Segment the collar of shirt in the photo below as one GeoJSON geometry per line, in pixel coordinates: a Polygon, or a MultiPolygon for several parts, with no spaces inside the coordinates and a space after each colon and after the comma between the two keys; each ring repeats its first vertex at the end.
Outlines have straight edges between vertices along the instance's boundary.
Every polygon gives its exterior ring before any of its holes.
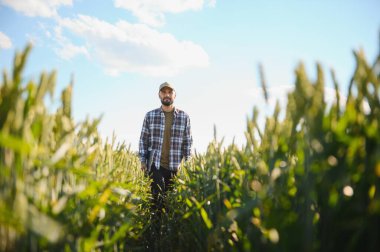
{"type": "MultiPolygon", "coordinates": [[[[178,109],[175,107],[174,108],[174,117],[176,117],[178,113],[178,109]]],[[[164,113],[164,109],[163,111],[162,106],[159,107],[161,108],[159,108],[161,112],[162,115],[164,113]]]]}

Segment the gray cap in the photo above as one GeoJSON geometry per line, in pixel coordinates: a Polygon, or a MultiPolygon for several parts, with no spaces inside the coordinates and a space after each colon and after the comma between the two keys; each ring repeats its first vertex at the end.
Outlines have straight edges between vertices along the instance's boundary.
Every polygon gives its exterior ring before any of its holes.
{"type": "Polygon", "coordinates": [[[159,88],[159,90],[160,92],[162,88],[163,89],[165,87],[167,87],[173,90],[174,90],[174,88],[170,83],[166,82],[165,82],[161,84],[159,88]]]}

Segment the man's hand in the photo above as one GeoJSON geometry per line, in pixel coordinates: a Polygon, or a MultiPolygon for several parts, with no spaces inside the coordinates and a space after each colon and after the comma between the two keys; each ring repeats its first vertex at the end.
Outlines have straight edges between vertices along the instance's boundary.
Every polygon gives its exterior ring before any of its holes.
{"type": "Polygon", "coordinates": [[[141,162],[141,167],[142,171],[147,171],[147,167],[145,162],[141,162]]]}

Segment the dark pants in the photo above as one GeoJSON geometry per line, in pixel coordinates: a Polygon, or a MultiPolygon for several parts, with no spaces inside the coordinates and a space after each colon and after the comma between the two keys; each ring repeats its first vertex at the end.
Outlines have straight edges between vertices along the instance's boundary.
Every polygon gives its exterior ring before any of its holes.
{"type": "Polygon", "coordinates": [[[165,202],[164,202],[166,194],[169,190],[172,190],[173,186],[173,179],[176,175],[176,173],[178,172],[169,170],[161,166],[159,170],[158,171],[154,165],[152,165],[149,175],[152,180],[151,186],[152,200],[152,212],[156,212],[159,216],[164,208],[165,210],[165,202]]]}
{"type": "Polygon", "coordinates": [[[153,164],[149,173],[149,177],[152,179],[151,186],[152,199],[151,206],[151,225],[148,231],[147,244],[146,251],[165,251],[165,249],[161,247],[161,236],[163,235],[164,229],[161,227],[162,223],[162,219],[163,209],[167,214],[167,210],[165,203],[165,198],[168,191],[173,189],[173,179],[176,175],[177,172],[171,171],[162,167],[158,171],[153,164]]]}

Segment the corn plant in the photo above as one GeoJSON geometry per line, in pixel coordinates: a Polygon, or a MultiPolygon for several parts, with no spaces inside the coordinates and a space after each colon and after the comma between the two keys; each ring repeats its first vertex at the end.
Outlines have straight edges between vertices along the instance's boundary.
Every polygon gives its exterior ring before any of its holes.
{"type": "MultiPolygon", "coordinates": [[[[263,129],[258,125],[259,111],[254,107],[252,117],[247,120],[246,143],[241,147],[231,144],[225,147],[215,134],[205,153],[197,154],[188,162],[184,163],[176,179],[175,189],[166,197],[167,211],[160,220],[158,233],[152,233],[149,187],[149,181],[140,170],[137,154],[123,143],[116,143],[115,137],[103,142],[97,130],[100,119],[91,120],[75,123],[71,114],[72,82],[61,93],[61,104],[53,114],[49,112],[45,103],[47,95],[54,96],[55,72],[42,73],[38,83],[23,80],[22,73],[31,46],[27,46],[23,53],[16,55],[12,73],[4,72],[0,92],[0,251],[145,251],[147,242],[154,238],[156,249],[170,251],[378,251],[380,247],[380,137],[379,133],[380,117],[379,91],[380,79],[380,54],[372,65],[367,62],[362,51],[355,52],[356,67],[345,98],[341,94],[333,70],[331,74],[337,98],[328,106],[325,97],[325,77],[320,65],[316,66],[317,78],[310,81],[302,64],[297,67],[294,89],[289,95],[283,117],[278,102],[272,116],[267,117],[263,129]]],[[[264,97],[268,100],[263,71],[260,67],[264,97]]]]}
{"type": "Polygon", "coordinates": [[[97,127],[101,119],[88,120],[75,124],[71,114],[72,83],[63,90],[61,96],[61,104],[55,113],[50,113],[45,103],[47,94],[53,98],[56,78],[55,71],[41,74],[38,82],[23,80],[22,73],[31,47],[27,46],[23,52],[16,55],[13,69],[10,74],[4,71],[0,94],[0,251],[13,251],[66,250],[70,251],[109,250],[115,251],[130,249],[138,244],[146,217],[144,205],[148,196],[147,181],[139,170],[139,163],[136,155],[124,144],[115,144],[115,140],[103,142],[98,133],[97,127]]]}
{"type": "MultiPolygon", "coordinates": [[[[210,144],[206,153],[193,158],[193,163],[185,165],[177,181],[177,190],[171,195],[172,209],[165,232],[170,232],[170,239],[161,241],[165,247],[172,241],[177,241],[173,250],[228,251],[378,251],[380,247],[380,196],[379,192],[380,180],[380,137],[379,133],[380,117],[379,91],[380,79],[380,54],[373,65],[368,64],[362,51],[355,52],[356,68],[351,81],[345,105],[341,105],[342,98],[333,71],[331,73],[336,93],[335,103],[328,107],[324,96],[325,77],[320,65],[316,66],[317,78],[313,81],[308,78],[302,62],[296,69],[295,89],[289,93],[284,119],[280,119],[281,109],[278,102],[272,116],[266,118],[265,128],[261,130],[257,123],[258,110],[254,109],[253,116],[247,121],[246,145],[239,149],[234,143],[222,149],[223,140],[219,143],[216,138],[210,144]]],[[[262,84],[265,97],[266,90],[264,80],[262,84]]]]}

